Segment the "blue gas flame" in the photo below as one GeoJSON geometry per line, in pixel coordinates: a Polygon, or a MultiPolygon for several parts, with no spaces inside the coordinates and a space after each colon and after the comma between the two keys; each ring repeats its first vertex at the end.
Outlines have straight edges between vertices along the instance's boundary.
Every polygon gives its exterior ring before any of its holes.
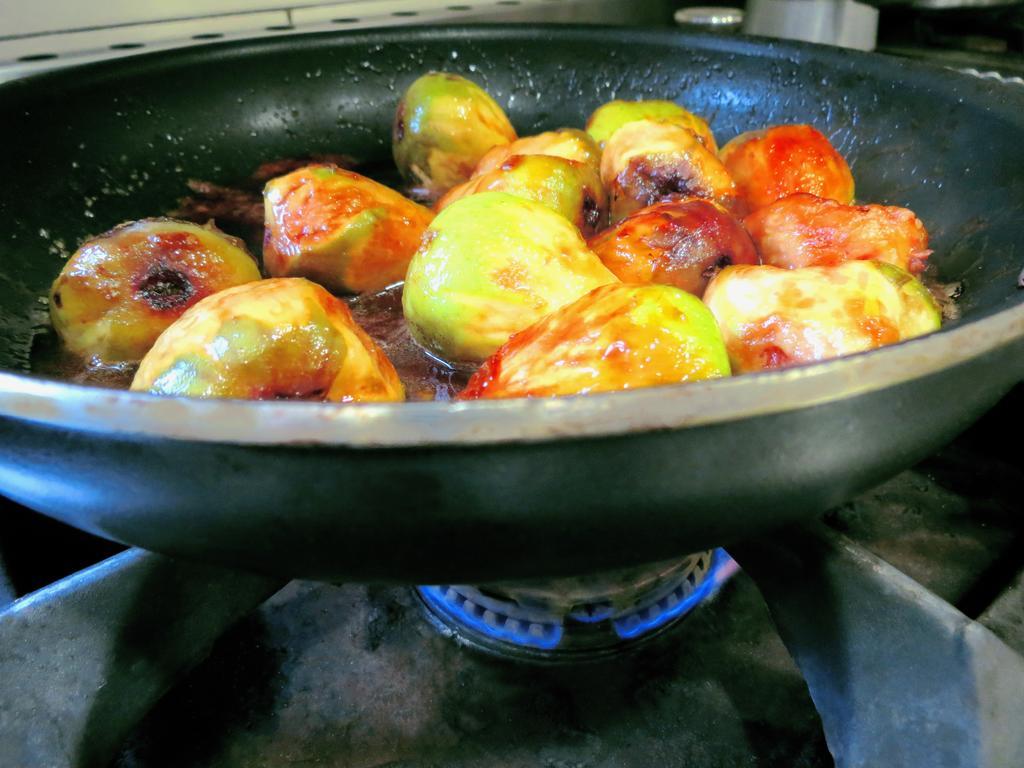
{"type": "Polygon", "coordinates": [[[712,554],[708,570],[701,582],[694,587],[691,582],[683,581],[652,604],[615,616],[611,603],[599,602],[577,608],[565,618],[544,613],[533,614],[514,604],[508,604],[508,614],[501,611],[500,603],[485,601],[489,605],[482,605],[470,595],[476,591],[451,585],[423,586],[416,588],[429,607],[456,627],[462,627],[492,639],[539,650],[554,650],[562,642],[566,621],[594,625],[606,622],[617,637],[624,640],[636,638],[661,627],[680,617],[711,596],[739,567],[723,549],[717,549],[712,554]]]}
{"type": "Polygon", "coordinates": [[[616,634],[623,639],[635,638],[661,627],[688,612],[697,605],[712,595],[737,568],[734,560],[723,550],[719,548],[714,551],[709,569],[702,582],[689,594],[685,594],[684,585],[680,585],[675,590],[652,605],[634,613],[621,616],[612,621],[616,634]]]}
{"type": "Polygon", "coordinates": [[[420,594],[435,611],[455,622],[489,637],[527,647],[548,650],[556,648],[562,640],[563,626],[556,622],[527,621],[497,614],[465,598],[449,585],[418,587],[420,594]]]}

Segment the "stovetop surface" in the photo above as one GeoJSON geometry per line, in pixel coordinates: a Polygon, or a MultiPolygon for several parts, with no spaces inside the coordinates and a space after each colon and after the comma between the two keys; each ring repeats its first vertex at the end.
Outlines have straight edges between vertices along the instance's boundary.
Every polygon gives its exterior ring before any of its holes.
{"type": "Polygon", "coordinates": [[[831,764],[818,719],[803,682],[774,630],[753,583],[746,576],[731,583],[715,601],[637,653],[595,663],[540,667],[486,656],[463,648],[428,624],[410,589],[292,583],[222,640],[213,655],[159,705],[133,736],[116,764],[120,768],[218,766],[273,768],[296,765],[457,767],[724,766],[815,766],[831,764]]]}

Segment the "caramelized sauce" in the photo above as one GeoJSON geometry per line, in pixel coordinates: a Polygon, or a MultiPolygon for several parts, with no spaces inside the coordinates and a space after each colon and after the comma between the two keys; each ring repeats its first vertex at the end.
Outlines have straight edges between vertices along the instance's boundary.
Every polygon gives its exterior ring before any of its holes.
{"type": "Polygon", "coordinates": [[[474,370],[451,367],[430,355],[411,338],[402,313],[402,287],[399,283],[374,294],[365,294],[349,299],[348,303],[355,319],[383,350],[394,366],[405,388],[407,400],[452,400],[465,386],[474,370]]]}
{"type": "Polygon", "coordinates": [[[86,360],[70,352],[63,344],[51,327],[44,332],[40,333],[34,337],[30,355],[30,368],[32,373],[47,378],[67,381],[72,383],[116,389],[128,389],[138,365],[132,364],[102,365],[86,360]]]}

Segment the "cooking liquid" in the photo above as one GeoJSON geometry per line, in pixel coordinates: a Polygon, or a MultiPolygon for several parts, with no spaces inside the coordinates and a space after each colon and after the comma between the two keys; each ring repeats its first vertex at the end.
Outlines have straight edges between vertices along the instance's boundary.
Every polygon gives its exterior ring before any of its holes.
{"type": "MultiPolygon", "coordinates": [[[[408,400],[451,400],[464,388],[473,370],[451,367],[427,354],[410,336],[403,316],[401,303],[402,285],[397,284],[377,293],[346,298],[355,319],[377,343],[392,362],[405,388],[408,400]]],[[[113,365],[96,365],[70,353],[52,330],[37,337],[33,345],[31,365],[33,373],[42,376],[81,384],[118,389],[129,389],[137,366],[133,364],[113,365]]]]}

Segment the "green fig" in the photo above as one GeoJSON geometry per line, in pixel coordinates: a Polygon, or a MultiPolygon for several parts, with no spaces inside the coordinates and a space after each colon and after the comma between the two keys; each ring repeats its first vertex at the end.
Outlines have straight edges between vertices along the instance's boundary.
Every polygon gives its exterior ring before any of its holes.
{"type": "Polygon", "coordinates": [[[438,211],[467,196],[486,191],[500,191],[541,203],[567,218],[588,238],[602,228],[607,220],[608,202],[598,172],[590,165],[556,156],[538,155],[517,155],[506,159],[503,164],[485,174],[476,176],[449,191],[435,206],[438,211]]]}
{"type": "Polygon", "coordinates": [[[725,267],[710,283],[703,297],[721,327],[734,372],[741,373],[808,363],[881,347],[940,329],[941,311],[927,288],[909,273],[885,262],[856,260],[829,267],[788,268],[741,265],[725,267]]]}
{"type": "Polygon", "coordinates": [[[362,401],[403,401],[404,389],[390,361],[353,318],[346,304],[316,284],[301,278],[275,278],[244,285],[213,295],[195,305],[162,334],[140,365],[130,388],[159,394],[252,399],[296,399],[339,402],[362,401]]]}
{"type": "Polygon", "coordinates": [[[626,124],[640,120],[654,120],[673,123],[693,131],[705,146],[713,153],[718,151],[715,139],[706,121],[673,102],[664,100],[628,101],[617,100],[604,104],[593,112],[587,121],[586,130],[602,149],[614,133],[626,124]]]}
{"type": "Polygon", "coordinates": [[[516,132],[501,107],[480,87],[468,79],[450,73],[432,72],[420,77],[409,86],[398,105],[393,125],[392,146],[395,163],[403,177],[429,199],[436,199],[449,189],[467,180],[482,157],[493,147],[510,143],[516,139],[516,132]]]}
{"type": "Polygon", "coordinates": [[[462,198],[437,215],[408,267],[403,297],[403,312],[413,338],[430,352],[449,362],[483,361],[514,334],[555,309],[573,301],[594,288],[619,281],[587,247],[576,228],[569,221],[542,204],[500,192],[485,192],[462,198]]]}

